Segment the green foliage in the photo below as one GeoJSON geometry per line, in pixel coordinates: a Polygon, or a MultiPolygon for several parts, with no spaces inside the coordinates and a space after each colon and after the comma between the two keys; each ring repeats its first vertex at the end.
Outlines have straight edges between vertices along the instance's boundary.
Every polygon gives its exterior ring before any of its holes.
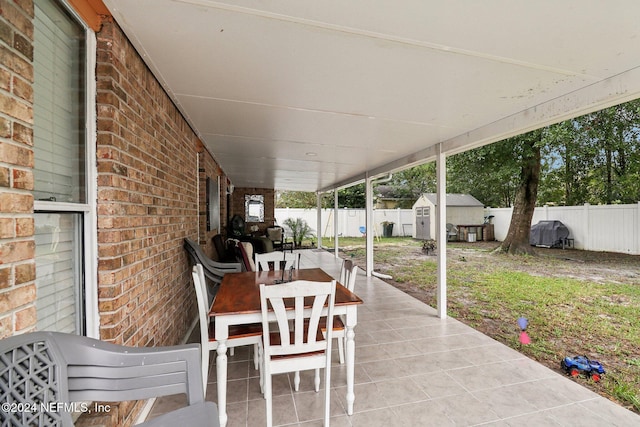
{"type": "MultiPolygon", "coordinates": [[[[302,208],[304,209],[317,207],[317,200],[316,193],[311,192],[289,191],[278,191],[276,194],[276,201],[275,208],[302,208]]],[[[333,207],[333,197],[328,194],[323,194],[321,197],[321,206],[324,208],[329,208],[333,207]]]]}
{"type": "Polygon", "coordinates": [[[288,218],[284,221],[283,225],[288,228],[291,233],[296,247],[301,247],[303,239],[313,236],[313,231],[306,221],[301,218],[288,218]]]}
{"type": "MultiPolygon", "coordinates": [[[[310,192],[288,191],[279,191],[276,195],[276,208],[317,208],[317,200],[316,193],[310,192]]],[[[365,189],[365,184],[358,184],[344,189],[340,189],[338,195],[339,208],[364,208],[366,200],[365,189]]],[[[323,193],[321,196],[321,208],[334,208],[334,199],[333,192],[330,193],[323,193]]]]}

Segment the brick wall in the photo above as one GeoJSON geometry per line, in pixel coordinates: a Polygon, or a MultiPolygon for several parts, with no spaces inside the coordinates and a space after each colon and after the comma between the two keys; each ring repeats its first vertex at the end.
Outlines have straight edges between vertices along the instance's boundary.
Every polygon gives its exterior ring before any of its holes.
{"type": "MultiPolygon", "coordinates": [[[[101,339],[134,346],[176,345],[184,338],[197,313],[194,294],[186,254],[182,246],[184,237],[198,239],[206,220],[200,216],[205,199],[198,194],[199,176],[221,176],[222,220],[226,220],[226,192],[227,180],[211,155],[203,149],[198,139],[119,28],[113,22],[106,22],[97,36],[98,44],[96,74],[97,81],[98,253],[98,290],[101,339]]],[[[33,209],[33,1],[0,1],[0,338],[34,329],[36,324],[35,251],[33,209]]],[[[131,425],[141,403],[125,402],[112,407],[112,412],[90,420],[83,416],[77,425],[131,425]]]]}
{"type": "MultiPolygon", "coordinates": [[[[98,44],[96,73],[97,77],[98,237],[98,290],[101,339],[136,346],[174,345],[182,340],[197,314],[196,302],[187,257],[182,245],[185,236],[198,241],[204,219],[199,216],[206,201],[198,192],[200,174],[223,174],[209,153],[203,150],[200,142],[117,25],[107,21],[97,35],[98,44]]],[[[129,425],[139,410],[131,401],[118,405],[116,413],[111,413],[109,423],[129,425]]]]}
{"type": "Polygon", "coordinates": [[[198,139],[116,24],[106,21],[98,35],[97,70],[98,233],[99,255],[98,265],[99,307],[101,317],[100,331],[102,339],[130,345],[143,346],[176,344],[182,339],[196,315],[196,307],[183,240],[186,236],[197,240],[199,222],[197,201],[198,139]]]}
{"type": "Polygon", "coordinates": [[[33,197],[31,193],[33,186],[33,84],[33,3],[29,1],[10,2],[3,0],[0,4],[0,338],[28,331],[36,327],[35,284],[33,197]]]}

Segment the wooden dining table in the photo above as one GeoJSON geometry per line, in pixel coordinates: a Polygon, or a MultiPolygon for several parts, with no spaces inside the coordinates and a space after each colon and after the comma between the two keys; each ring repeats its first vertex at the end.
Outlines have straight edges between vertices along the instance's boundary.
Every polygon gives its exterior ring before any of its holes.
{"type": "MultiPolygon", "coordinates": [[[[234,325],[254,323],[260,323],[262,319],[259,286],[261,284],[274,284],[283,277],[281,271],[262,271],[256,272],[226,273],[208,315],[215,318],[215,335],[218,342],[216,365],[217,370],[218,408],[221,427],[226,426],[227,421],[226,402],[227,380],[227,348],[226,343],[229,333],[229,328],[234,325]]],[[[346,335],[346,349],[347,391],[346,397],[348,414],[352,416],[355,397],[354,391],[355,335],[354,329],[357,323],[357,307],[364,302],[341,284],[337,282],[334,311],[334,315],[343,315],[345,319],[346,335]]],[[[334,278],[320,268],[285,271],[284,278],[288,279],[291,272],[291,280],[330,281],[334,278]]],[[[292,318],[295,313],[291,311],[292,318]]]]}

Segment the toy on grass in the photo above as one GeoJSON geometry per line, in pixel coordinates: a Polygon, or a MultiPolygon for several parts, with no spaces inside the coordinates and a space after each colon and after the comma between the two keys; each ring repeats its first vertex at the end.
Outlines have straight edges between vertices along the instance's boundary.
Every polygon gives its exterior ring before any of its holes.
{"type": "Polygon", "coordinates": [[[601,375],[605,373],[605,371],[601,363],[597,361],[588,359],[586,356],[578,356],[574,357],[565,357],[561,362],[561,367],[569,376],[576,377],[582,374],[596,382],[600,381],[601,375]]]}
{"type": "Polygon", "coordinates": [[[530,337],[528,335],[526,331],[526,329],[528,325],[528,321],[525,317],[521,317],[517,319],[518,326],[519,326],[521,330],[519,338],[520,343],[526,345],[531,343],[530,337]]]}

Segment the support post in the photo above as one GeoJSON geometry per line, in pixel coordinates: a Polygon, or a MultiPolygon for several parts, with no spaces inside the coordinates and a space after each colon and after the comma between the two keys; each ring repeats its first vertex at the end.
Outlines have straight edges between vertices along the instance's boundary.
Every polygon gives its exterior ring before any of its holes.
{"type": "Polygon", "coordinates": [[[322,214],[321,193],[317,191],[316,195],[317,201],[317,224],[316,228],[317,232],[317,247],[319,250],[322,246],[322,214]]]}
{"type": "Polygon", "coordinates": [[[436,159],[437,189],[437,246],[438,250],[437,265],[437,313],[438,317],[443,319],[447,317],[447,285],[446,262],[447,241],[446,218],[446,160],[445,156],[442,152],[442,144],[438,144],[436,148],[437,155],[436,159]]]}
{"type": "Polygon", "coordinates": [[[367,176],[365,181],[366,205],[366,222],[366,273],[367,277],[371,277],[374,268],[373,245],[374,234],[373,225],[373,187],[372,189],[373,180],[367,176]]]}
{"type": "Polygon", "coordinates": [[[339,240],[338,242],[339,237],[338,228],[339,224],[338,215],[339,211],[338,210],[338,189],[334,189],[334,255],[336,259],[339,258],[339,240]]]}

